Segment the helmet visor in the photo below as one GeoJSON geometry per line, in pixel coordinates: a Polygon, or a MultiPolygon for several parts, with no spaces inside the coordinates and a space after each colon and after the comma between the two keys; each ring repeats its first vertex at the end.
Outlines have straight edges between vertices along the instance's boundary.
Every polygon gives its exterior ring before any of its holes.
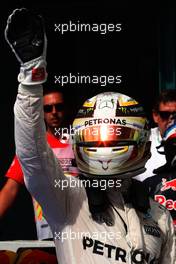
{"type": "Polygon", "coordinates": [[[112,125],[108,125],[104,124],[100,126],[95,126],[89,127],[82,129],[77,130],[75,136],[75,141],[79,146],[100,147],[105,147],[124,145],[133,145],[137,144],[135,143],[139,137],[139,131],[135,129],[123,126],[112,125]]]}

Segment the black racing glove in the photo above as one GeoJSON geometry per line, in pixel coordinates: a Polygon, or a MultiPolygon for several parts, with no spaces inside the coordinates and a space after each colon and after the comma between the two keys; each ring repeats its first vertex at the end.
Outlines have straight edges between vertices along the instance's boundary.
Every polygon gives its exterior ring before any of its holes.
{"type": "Polygon", "coordinates": [[[21,65],[20,72],[18,79],[22,84],[30,85],[39,84],[45,82],[47,76],[46,71],[46,51],[47,41],[45,33],[44,25],[42,17],[33,13],[30,10],[23,8],[19,9],[15,9],[9,17],[7,21],[7,25],[5,31],[5,38],[10,46],[21,65]]]}

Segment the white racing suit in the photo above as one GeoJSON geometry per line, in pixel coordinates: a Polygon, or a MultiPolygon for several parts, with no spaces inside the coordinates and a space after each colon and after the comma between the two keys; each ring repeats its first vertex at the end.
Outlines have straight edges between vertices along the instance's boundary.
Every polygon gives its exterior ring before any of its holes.
{"type": "Polygon", "coordinates": [[[45,128],[43,119],[42,86],[38,85],[32,86],[25,86],[21,84],[19,90],[15,106],[15,130],[16,150],[22,166],[25,177],[25,182],[29,191],[41,205],[46,218],[51,227],[55,241],[57,256],[59,264],[87,264],[150,263],[171,264],[176,263],[175,258],[175,245],[173,240],[174,232],[170,215],[164,207],[151,200],[151,210],[150,214],[144,214],[135,210],[131,204],[124,204],[122,196],[118,190],[111,189],[108,193],[108,197],[112,205],[115,222],[114,226],[108,226],[104,223],[100,224],[91,219],[86,192],[79,179],[74,177],[65,177],[59,164],[52,151],[47,144],[45,137],[45,128]],[[69,185],[69,180],[73,183],[69,185]],[[69,186],[64,189],[63,186],[69,186]],[[124,227],[124,221],[127,228],[124,227]]]}

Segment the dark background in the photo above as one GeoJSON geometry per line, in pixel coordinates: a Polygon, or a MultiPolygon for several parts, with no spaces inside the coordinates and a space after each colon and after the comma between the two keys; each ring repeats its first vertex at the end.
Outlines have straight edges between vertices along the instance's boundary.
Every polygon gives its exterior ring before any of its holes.
{"type": "Polygon", "coordinates": [[[117,1],[114,2],[110,1],[99,2],[93,1],[60,1],[56,2],[50,1],[46,3],[42,1],[12,1],[14,2],[7,1],[1,11],[0,35],[1,81],[1,92],[0,109],[1,113],[0,160],[0,173],[2,177],[7,170],[11,162],[15,152],[14,140],[13,107],[16,95],[17,87],[17,75],[19,71],[19,64],[4,39],[4,30],[7,18],[15,7],[27,7],[39,13],[44,17],[48,39],[47,68],[49,74],[47,86],[59,86],[54,81],[54,75],[69,74],[70,72],[74,74],[103,75],[122,75],[122,80],[121,84],[110,84],[104,87],[99,84],[84,84],[67,85],[61,88],[65,94],[68,113],[67,118],[71,123],[76,112],[83,103],[85,99],[103,91],[112,91],[121,92],[127,94],[141,102],[144,106],[151,121],[151,110],[153,102],[159,91],[159,76],[161,43],[162,29],[167,23],[167,19],[166,15],[170,9],[175,10],[172,4],[154,6],[147,1],[117,1]],[[62,35],[54,31],[54,23],[68,23],[70,19],[73,23],[79,21],[83,23],[122,23],[122,32],[113,32],[103,35],[93,32],[69,32],[62,35]]]}
{"type": "Polygon", "coordinates": [[[155,8],[149,4],[126,1],[107,2],[75,1],[60,1],[56,3],[49,0],[47,4],[42,1],[18,1],[10,4],[1,11],[1,93],[1,101],[0,105],[1,113],[1,126],[0,161],[1,174],[4,174],[8,167],[14,154],[13,119],[13,105],[15,100],[17,87],[17,74],[19,70],[19,64],[4,39],[3,33],[6,23],[6,19],[13,9],[17,7],[27,7],[43,15],[45,21],[48,40],[48,51],[47,56],[49,77],[47,85],[55,86],[59,84],[54,84],[54,75],[58,75],[72,73],[104,75],[122,75],[122,80],[121,84],[110,84],[104,87],[99,84],[86,84],[67,85],[62,88],[66,96],[68,113],[70,113],[68,117],[71,122],[74,115],[85,99],[98,93],[104,91],[115,91],[125,93],[140,101],[145,107],[150,116],[151,103],[158,92],[158,61],[159,37],[158,39],[160,21],[161,7],[155,8]],[[54,31],[54,23],[67,23],[69,20],[87,23],[122,23],[122,32],[113,32],[103,35],[94,32],[66,33],[62,35],[54,31]]]}

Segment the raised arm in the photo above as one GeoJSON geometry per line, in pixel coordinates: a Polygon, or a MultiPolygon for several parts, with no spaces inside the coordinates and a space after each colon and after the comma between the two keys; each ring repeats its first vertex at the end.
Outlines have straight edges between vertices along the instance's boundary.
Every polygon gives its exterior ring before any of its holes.
{"type": "Polygon", "coordinates": [[[17,98],[14,109],[15,115],[15,132],[16,152],[23,170],[26,186],[30,192],[41,205],[48,222],[51,226],[55,226],[55,223],[61,223],[65,220],[67,213],[67,189],[55,188],[55,183],[59,181],[67,181],[52,151],[46,141],[46,134],[43,116],[43,104],[42,100],[43,96],[42,84],[46,81],[47,76],[46,71],[46,63],[45,59],[46,51],[46,38],[42,19],[40,16],[32,14],[28,9],[16,9],[8,19],[5,35],[7,41],[21,64],[20,72],[18,76],[19,85],[17,98]]]}

